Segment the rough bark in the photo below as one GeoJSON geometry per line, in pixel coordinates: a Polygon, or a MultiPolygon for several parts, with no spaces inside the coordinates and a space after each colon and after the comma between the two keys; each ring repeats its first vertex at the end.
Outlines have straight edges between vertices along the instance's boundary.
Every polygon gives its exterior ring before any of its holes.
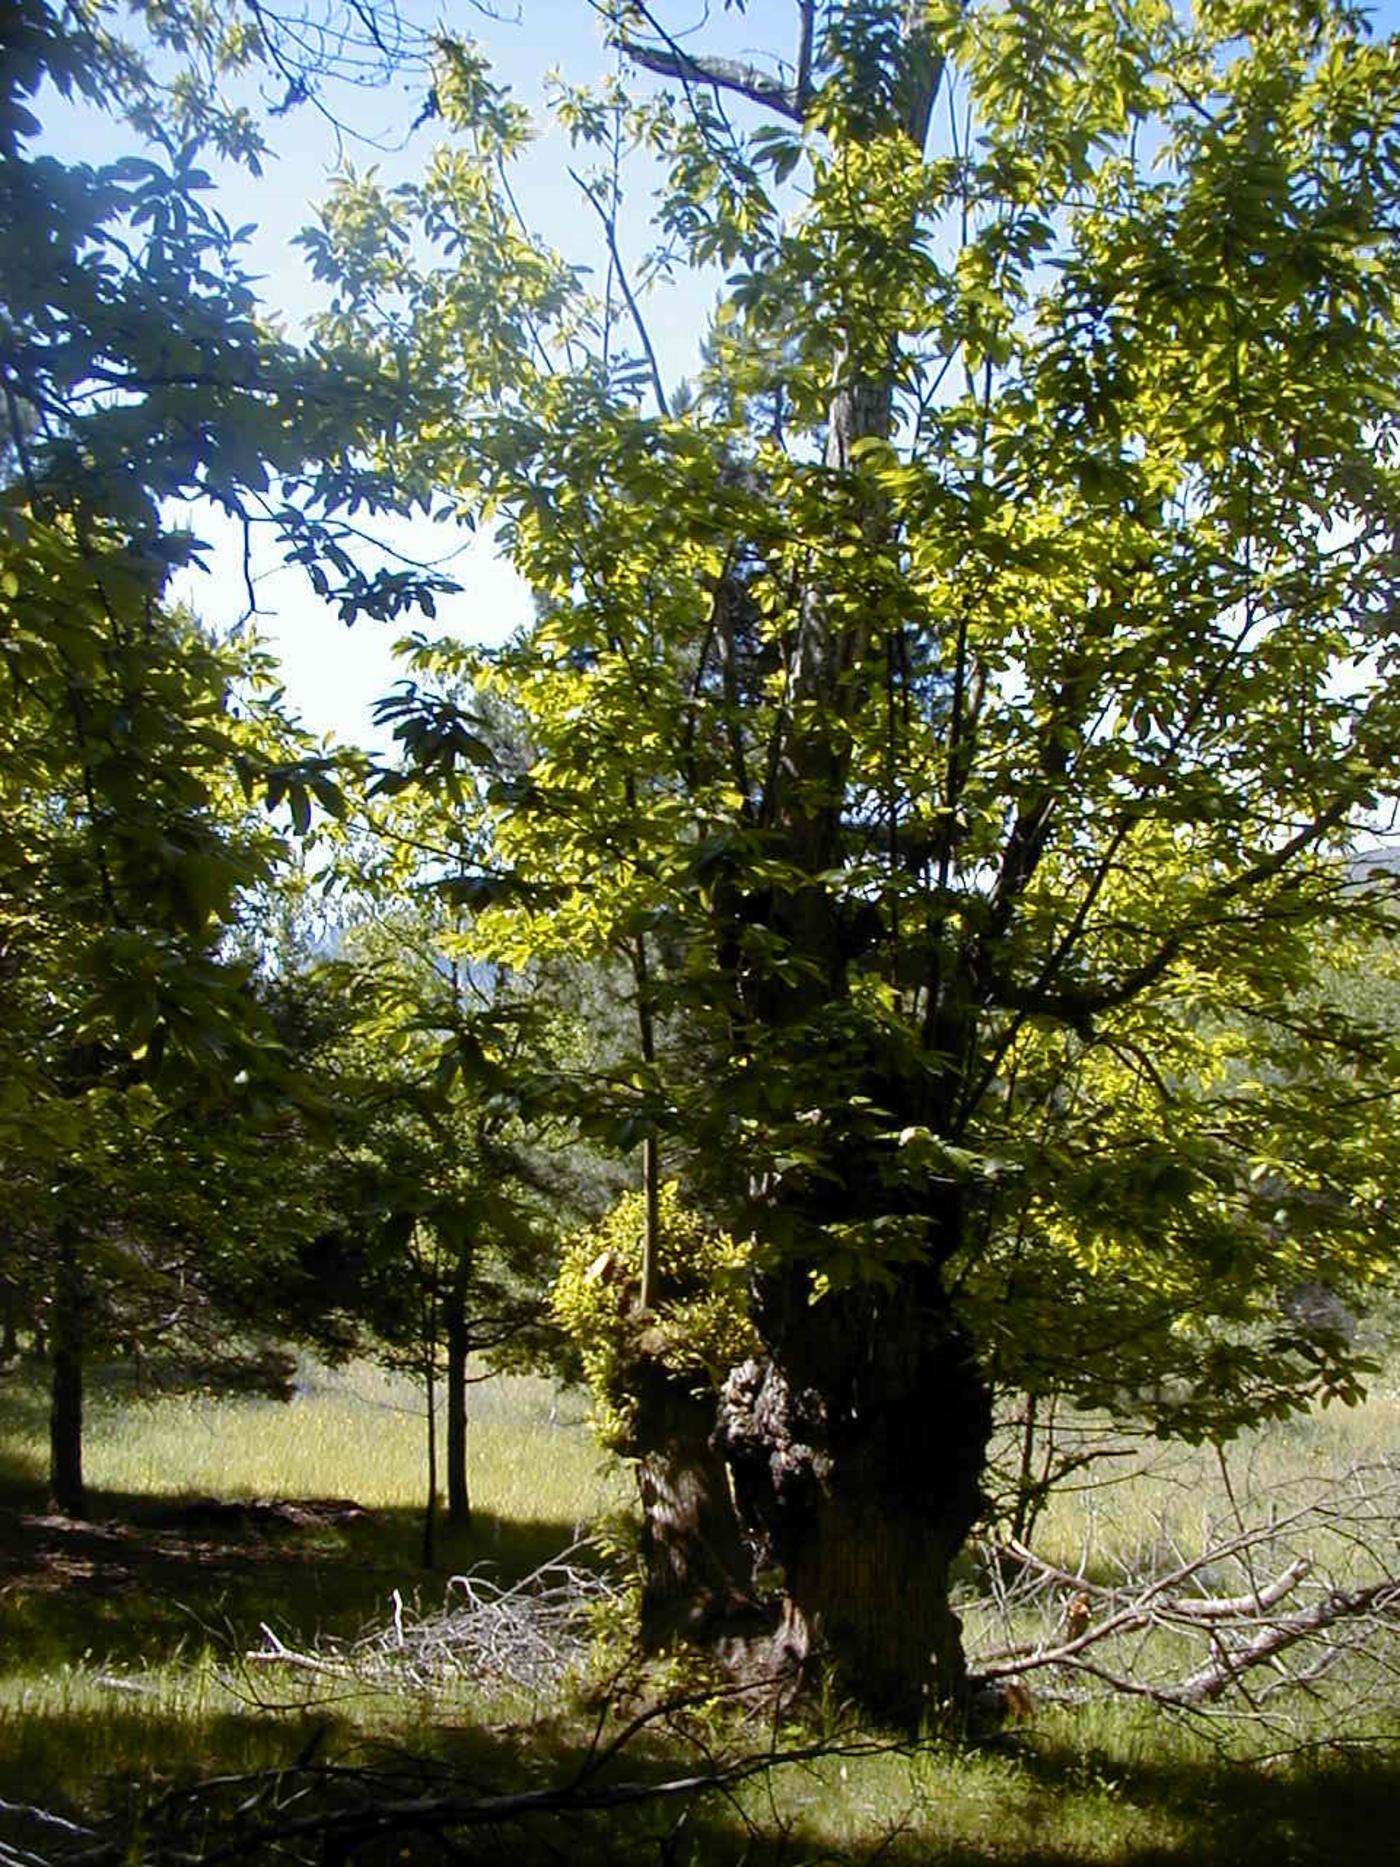
{"type": "Polygon", "coordinates": [[[84,1289],[76,1242],[65,1231],[57,1239],[49,1337],[51,1377],[49,1490],[53,1508],[75,1518],[87,1515],[87,1497],[83,1474],[83,1381],[84,1289]]]}
{"type": "Polygon", "coordinates": [[[774,1614],[759,1603],[752,1579],[752,1556],[735,1512],[723,1457],[713,1442],[715,1415],[714,1396],[692,1376],[666,1370],[657,1358],[644,1354],[638,1357],[635,1380],[636,1430],[633,1446],[643,1515],[641,1550],[643,1568],[642,1633],[645,1646],[655,1651],[682,1639],[712,1647],[762,1638],[772,1630],[774,1614]]]}
{"type": "Polygon", "coordinates": [[[805,1323],[775,1329],[771,1353],[732,1372],[721,1400],[720,1437],[730,1463],[739,1513],[764,1565],[781,1571],[784,1606],[775,1661],[800,1680],[832,1670],[841,1688],[893,1723],[913,1729],[945,1707],[962,1712],[967,1685],[960,1626],[947,1597],[950,1566],[981,1509],[980,1481],[991,1424],[989,1398],[975,1360],[930,1275],[923,1301],[908,1282],[890,1296],[852,1291],[806,1307],[805,1323]]]}

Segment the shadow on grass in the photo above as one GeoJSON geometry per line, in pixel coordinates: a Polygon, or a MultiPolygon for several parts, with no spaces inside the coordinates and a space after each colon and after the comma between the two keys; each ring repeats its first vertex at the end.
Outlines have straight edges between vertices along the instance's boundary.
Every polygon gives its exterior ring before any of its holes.
{"type": "Polygon", "coordinates": [[[1081,1867],[1086,1858],[1118,1867],[1367,1867],[1400,1861],[1400,1756],[1393,1747],[1342,1751],[1304,1748],[1269,1765],[1218,1756],[1174,1754],[1173,1731],[1163,1726],[1161,1753],[1129,1762],[1098,1749],[1030,1737],[1010,1741],[1005,1750],[1025,1782],[1030,1807],[1043,1803],[1045,1830],[1052,1835],[1062,1812],[1080,1799],[1111,1799],[1116,1814],[1174,1831],[1173,1839],[1126,1846],[1116,1854],[1046,1845],[1015,1852],[954,1850],[946,1854],[897,1842],[880,1857],[899,1866],[969,1867],[975,1859],[1015,1863],[1015,1867],[1081,1867]]]}
{"type": "Polygon", "coordinates": [[[698,1862],[744,1858],[753,1867],[822,1862],[837,1867],[1019,1867],[1383,1867],[1400,1862],[1400,1755],[1379,1750],[1301,1753],[1273,1768],[1219,1758],[1149,1760],[1132,1767],[1092,1752],[1019,1746],[1014,1777],[995,1767],[978,1783],[980,1758],[932,1758],[922,1776],[920,1797],[903,1810],[869,1797],[862,1832],[853,1833],[849,1808],[834,1821],[822,1819],[822,1779],[832,1789],[838,1766],[828,1765],[813,1777],[800,1818],[782,1820],[783,1797],[748,1796],[750,1828],[722,1804],[693,1811],[692,1835],[709,1838],[691,1852],[661,1856],[698,1862]],[[1105,1795],[1114,1802],[1113,1816],[1105,1818],[1105,1795]]]}
{"type": "Polygon", "coordinates": [[[0,1464],[0,1672],[49,1671],[92,1657],[103,1663],[154,1666],[208,1646],[222,1652],[258,1645],[263,1622],[292,1648],[353,1637],[389,1618],[393,1593],[428,1610],[440,1603],[448,1576],[484,1566],[494,1579],[516,1580],[554,1557],[572,1541],[573,1526],[560,1522],[516,1522],[479,1513],[469,1530],[439,1529],[437,1562],[431,1572],[421,1567],[421,1514],[406,1508],[318,1514],[313,1500],[294,1500],[295,1522],[264,1509],[196,1497],[92,1493],[84,1523],[49,1516],[21,1473],[14,1485],[0,1464]]]}
{"type": "MultiPolygon", "coordinates": [[[[0,1718],[0,1796],[13,1805],[32,1806],[83,1821],[129,1811],[136,1793],[150,1798],[179,1783],[192,1782],[216,1772],[233,1774],[287,1768],[334,1733],[325,1714],[277,1721],[258,1711],[234,1711],[198,1716],[118,1701],[103,1705],[85,1704],[0,1718]]],[[[25,1823],[0,1823],[0,1835],[14,1840],[25,1823]]]]}
{"type": "MultiPolygon", "coordinates": [[[[313,1822],[317,1813],[360,1807],[363,1787],[383,1803],[542,1792],[575,1776],[583,1755],[547,1730],[425,1729],[407,1744],[369,1741],[350,1724],[320,1713],[273,1720],[264,1715],[226,1714],[202,1719],[117,1710],[96,1717],[76,1710],[0,1725],[0,1846],[40,1848],[55,1832],[34,1811],[96,1828],[115,1850],[111,1855],[151,1863],[199,1860],[214,1846],[221,1862],[354,1860],[361,1867],[393,1862],[570,1863],[570,1867],[746,1859],[755,1864],[789,1860],[781,1841],[776,1853],[753,1838],[723,1804],[667,1801],[604,1811],[543,1811],[437,1836],[421,1821],[386,1822],[379,1838],[360,1837],[352,1852],[303,1833],[278,1846],[267,1832],[279,1805],[294,1821],[313,1822]]],[[[633,1774],[664,1775],[666,1761],[652,1753],[633,1774]]]]}
{"type": "MultiPolygon", "coordinates": [[[[1395,1860],[1396,1772],[1374,1756],[1296,1761],[1277,1773],[1211,1760],[1125,1767],[1106,1758],[1021,1747],[1010,1779],[1004,1752],[987,1773],[978,1810],[965,1800],[979,1760],[933,1757],[920,1769],[921,1793],[913,1815],[892,1799],[824,1820],[823,1788],[834,1789],[835,1763],[814,1774],[789,1770],[771,1800],[761,1780],[749,1783],[740,1803],[723,1792],[606,1809],[533,1807],[486,1825],[437,1834],[430,1823],[401,1817],[347,1852],[303,1834],[283,1857],[289,1862],[352,1859],[357,1863],[511,1860],[512,1867],[567,1861],[571,1867],[744,1861],[750,1867],[786,1867],[818,1862],[850,1867],[1181,1867],[1374,1867],[1395,1860]],[[1150,1833],[1155,1815],[1170,1815],[1171,1840],[1117,1842],[1093,1829],[1093,1812],[1110,1770],[1116,1796],[1139,1810],[1150,1833]],[[996,1794],[1016,1803],[1015,1821],[1001,1820],[996,1794]],[[796,1776],[803,1786],[797,1815],[790,1792],[796,1776]],[[972,1810],[960,1833],[957,1807],[972,1810]]],[[[203,1846],[217,1833],[221,1861],[270,1859],[263,1820],[279,1798],[301,1818],[354,1806],[363,1789],[385,1804],[547,1791],[575,1780],[582,1759],[579,1719],[522,1725],[432,1724],[381,1743],[331,1710],[179,1717],[119,1706],[98,1716],[76,1709],[0,1724],[0,1795],[86,1820],[106,1818],[145,1833],[147,1862],[203,1858],[203,1846]],[[238,1782],[210,1787],[147,1824],[141,1813],[159,1797],[198,1778],[268,1772],[259,1793],[238,1782]],[[351,1788],[348,1770],[364,1773],[351,1788]]],[[[653,1733],[592,1784],[660,1782],[702,1767],[702,1755],[653,1733]]],[[[0,1837],[25,1844],[23,1820],[0,1822],[0,1837]]]]}

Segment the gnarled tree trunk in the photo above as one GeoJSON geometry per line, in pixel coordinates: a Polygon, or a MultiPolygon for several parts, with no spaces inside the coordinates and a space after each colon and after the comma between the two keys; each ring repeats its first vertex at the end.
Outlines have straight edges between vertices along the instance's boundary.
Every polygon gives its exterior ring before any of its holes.
{"type": "Polygon", "coordinates": [[[739,1513],[764,1562],[781,1570],[785,1604],[775,1662],[799,1678],[828,1669],[872,1711],[910,1729],[945,1707],[962,1711],[967,1683],[958,1620],[949,1603],[949,1570],[982,1506],[979,1486],[991,1424],[989,1396],[974,1358],[929,1271],[922,1293],[910,1279],[896,1292],[848,1291],[811,1304],[801,1292],[803,1321],[777,1319],[769,1354],[732,1372],[721,1399],[720,1437],[732,1469],[739,1513]]]}
{"type": "Polygon", "coordinates": [[[732,1642],[735,1653],[771,1631],[776,1614],[759,1603],[753,1584],[752,1553],[736,1514],[723,1455],[716,1445],[714,1396],[691,1374],[671,1371],[643,1348],[634,1367],[635,1429],[633,1443],[643,1520],[641,1551],[643,1567],[642,1634],[644,1644],[654,1651],[682,1639],[715,1648],[732,1642]]]}

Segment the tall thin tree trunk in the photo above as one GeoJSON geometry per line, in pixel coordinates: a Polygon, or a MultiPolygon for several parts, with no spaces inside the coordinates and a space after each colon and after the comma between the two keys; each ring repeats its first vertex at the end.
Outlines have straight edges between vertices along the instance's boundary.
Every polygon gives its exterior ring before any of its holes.
{"type": "MultiPolygon", "coordinates": [[[[643,1138],[642,1159],[644,1198],[644,1230],[640,1294],[642,1311],[655,1311],[661,1299],[659,1255],[659,1145],[654,1130],[643,1138]]],[[[648,960],[644,939],[640,934],[635,942],[632,956],[641,1056],[649,1070],[656,1061],[655,1027],[651,1002],[648,960]]]]}
{"type": "MultiPolygon", "coordinates": [[[[799,1259],[758,1280],[756,1319],[765,1354],[731,1375],[721,1403],[719,1437],[728,1455],[739,1513],[761,1557],[782,1573],[784,1602],[774,1664],[795,1676],[830,1668],[839,1689],[906,1730],[967,1701],[967,1680],[960,1624],[949,1602],[950,1565],[978,1516],[991,1417],[985,1383],[949,1307],[939,1271],[964,1220],[956,1200],[946,1212],[898,1210],[926,1225],[928,1257],[903,1268],[892,1296],[859,1287],[815,1298],[810,1275],[799,1259]]],[[[864,614],[832,605],[819,576],[802,595],[790,667],[791,712],[783,728],[766,807],[775,832],[774,853],[797,873],[772,899],[767,922],[804,964],[790,978],[762,982],[750,1005],[756,1024],[791,1032],[809,1063],[829,1024],[842,1030],[853,952],[850,916],[823,879],[845,859],[851,737],[841,725],[862,703],[882,637],[864,614]]],[[[833,481],[853,475],[863,441],[890,438],[899,336],[889,332],[887,368],[837,350],[824,458],[833,481]]],[[[781,1218],[819,1240],[832,1220],[871,1221],[888,1209],[880,1145],[848,1136],[834,1144],[820,1192],[793,1189],[781,1218]]],[[[856,1058],[847,1047],[832,1052],[828,1105],[836,1124],[858,1095],[879,1109],[899,1110],[908,1092],[898,1065],[876,1052],[856,1058]]],[[[942,73],[915,5],[907,16],[901,125],[920,150],[942,73]]],[[[876,490],[863,489],[860,528],[871,554],[891,547],[889,505],[876,490]]]]}
{"type": "Polygon", "coordinates": [[[446,1444],[447,1520],[453,1528],[466,1528],[472,1523],[467,1459],[468,1439],[467,1371],[470,1336],[467,1313],[468,1259],[460,1259],[450,1286],[446,1322],[446,1380],[447,1434],[446,1444]]]}
{"type": "Polygon", "coordinates": [[[427,1437],[426,1450],[427,1463],[426,1489],[421,1552],[422,1566],[427,1570],[436,1566],[436,1541],[438,1498],[438,1478],[435,1357],[434,1351],[425,1360],[424,1373],[427,1437]]]}
{"type": "MultiPolygon", "coordinates": [[[[888,635],[875,608],[834,598],[818,557],[812,575],[799,593],[759,817],[772,882],[739,901],[716,894],[718,946],[744,1031],[762,1034],[765,1068],[778,1104],[787,1063],[804,1099],[815,1081],[832,1140],[811,1181],[759,1172],[749,1190],[756,1232],[782,1242],[784,1266],[758,1276],[754,1317],[764,1352],[731,1374],[721,1398],[715,1446],[726,1452],[737,1509],[762,1567],[781,1573],[784,1611],[774,1661],[798,1676],[815,1660],[835,1667],[841,1687],[904,1725],[918,1724],[938,1701],[966,1696],[959,1624],[949,1605],[949,1564],[977,1516],[991,1414],[984,1382],[943,1289],[940,1270],[961,1237],[961,1213],[920,1209],[921,1189],[894,1187],[888,1157],[847,1118],[855,1106],[878,1109],[895,1129],[907,1104],[932,1100],[936,1061],[914,1082],[901,1058],[852,1052],[851,962],[878,939],[898,976],[896,923],[871,913],[868,931],[828,878],[848,861],[853,716],[865,705],[888,635]],[[886,1217],[924,1225],[928,1256],[905,1268],[889,1297],[867,1287],[816,1295],[811,1278],[836,1222],[869,1223],[886,1217]],[[743,964],[743,924],[761,922],[790,965],[743,964]]],[[[883,341],[834,345],[824,462],[832,497],[833,536],[860,536],[873,557],[901,548],[879,487],[860,473],[861,443],[892,435],[901,335],[893,319],[883,341]]],[[[902,5],[903,55],[893,91],[865,97],[848,130],[828,130],[835,144],[902,131],[920,160],[944,69],[934,19],[923,0],[902,5]]],[[[641,1461],[647,1536],[680,1586],[703,1577],[699,1506],[674,1479],[689,1476],[672,1452],[649,1496],[646,1451],[641,1461]]],[[[726,62],[623,37],[629,55],[651,70],[753,95],[726,62]]],[[[816,10],[803,0],[794,89],[768,93],[785,115],[804,121],[810,104],[816,10]]],[[[650,1408],[660,1422],[674,1417],[672,1396],[658,1395],[650,1408]]],[[[942,1130],[921,1105],[901,1118],[942,1130]]],[[[831,328],[845,328],[844,306],[829,304],[831,328]]],[[[941,1052],[950,1080],[963,1050],[941,1052]]]]}
{"type": "Polygon", "coordinates": [[[14,1278],[6,1277],[0,1281],[0,1360],[13,1361],[18,1355],[18,1330],[17,1325],[18,1293],[14,1278]]]}
{"type": "Polygon", "coordinates": [[[84,1517],[88,1508],[83,1473],[83,1370],[85,1297],[77,1241],[65,1226],[57,1236],[49,1338],[51,1353],[50,1457],[49,1486],[53,1508],[72,1517],[84,1517]]]}

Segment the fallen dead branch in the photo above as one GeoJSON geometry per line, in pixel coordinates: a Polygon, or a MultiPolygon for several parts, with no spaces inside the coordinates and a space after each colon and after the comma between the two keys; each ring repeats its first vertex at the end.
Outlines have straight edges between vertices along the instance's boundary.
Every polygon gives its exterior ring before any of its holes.
{"type": "MultiPolygon", "coordinates": [[[[708,1692],[658,1700],[605,1741],[603,1722],[587,1752],[568,1774],[538,1786],[495,1790],[483,1784],[465,1785],[459,1772],[419,1757],[388,1768],[302,1762],[289,1769],[225,1776],[168,1792],[142,1811],[142,1860],[150,1867],[227,1867],[273,1859],[298,1867],[354,1861],[364,1849],[376,1860],[386,1844],[415,1859],[414,1844],[434,1844],[449,1859],[497,1860],[502,1835],[545,1822],[559,1832],[582,1819],[618,1815],[630,1810],[690,1805],[707,1796],[729,1800],[746,1781],[775,1770],[888,1753],[908,1746],[858,1734],[830,1736],[804,1745],[719,1750],[687,1729],[694,1742],[692,1767],[648,1773],[634,1751],[640,1738],[657,1730],[681,1736],[687,1713],[713,1707],[714,1695],[708,1692]]],[[[63,1854],[62,1867],[126,1867],[132,1837],[115,1824],[100,1834],[81,1830],[85,1844],[63,1854]]],[[[759,1831],[741,1807],[729,1801],[738,1820],[755,1834],[759,1831]]],[[[24,1863],[22,1867],[59,1867],[59,1863],[24,1863]]]]}
{"type": "MultiPolygon", "coordinates": [[[[89,1845],[98,1842],[98,1831],[54,1812],[37,1806],[0,1799],[0,1817],[15,1825],[27,1838],[33,1830],[54,1838],[71,1849],[74,1844],[89,1845]]],[[[0,1837],[0,1867],[51,1867],[52,1855],[40,1853],[10,1836],[0,1837]]]]}
{"type": "Polygon", "coordinates": [[[1241,1646],[1223,1650],[1217,1660],[1180,1684],[1176,1691],[1181,1703],[1198,1704],[1216,1701],[1252,1669],[1276,1661],[1287,1649],[1335,1629],[1339,1622],[1352,1622],[1363,1617],[1377,1621],[1387,1617],[1400,1621],[1400,1578],[1388,1579],[1365,1588],[1333,1591],[1321,1602],[1263,1627],[1241,1646]]]}
{"type": "MultiPolygon", "coordinates": [[[[1231,1492],[1232,1520],[1193,1554],[1161,1570],[1128,1567],[1115,1580],[1048,1562],[1022,1543],[1008,1538],[986,1553],[992,1597],[982,1613],[987,1640],[973,1656],[975,1675],[991,1695],[1039,1674],[1034,1696],[1045,1702],[1074,1702],[1099,1693],[1124,1694],[1182,1711],[1240,1713],[1284,1727],[1288,1699],[1317,1698],[1324,1680],[1333,1686],[1353,1730],[1379,1706],[1394,1707],[1400,1672],[1400,1470],[1388,1460],[1354,1467],[1339,1477],[1311,1476],[1299,1482],[1286,1509],[1275,1491],[1245,1514],[1231,1492]]],[[[1158,1550],[1174,1547],[1165,1527],[1155,1542],[1158,1550]]]]}

